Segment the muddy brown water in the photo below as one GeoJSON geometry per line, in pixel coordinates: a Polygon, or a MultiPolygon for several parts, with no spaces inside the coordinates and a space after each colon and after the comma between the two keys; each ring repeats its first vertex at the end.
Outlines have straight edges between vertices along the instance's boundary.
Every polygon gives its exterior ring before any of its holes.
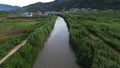
{"type": "Polygon", "coordinates": [[[76,59],[76,58],[70,46],[69,41],[69,32],[66,24],[63,18],[59,17],[58,17],[55,24],[53,31],[52,31],[50,36],[48,40],[46,41],[44,49],[41,51],[37,59],[36,60],[35,64],[34,64],[33,68],[80,68],[80,66],[79,66],[75,63],[76,59]]]}

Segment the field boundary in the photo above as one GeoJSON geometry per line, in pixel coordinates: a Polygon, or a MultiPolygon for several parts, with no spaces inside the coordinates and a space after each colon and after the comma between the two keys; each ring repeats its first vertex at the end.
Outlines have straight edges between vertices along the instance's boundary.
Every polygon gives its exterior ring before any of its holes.
{"type": "Polygon", "coordinates": [[[107,45],[108,45],[109,48],[116,53],[120,55],[120,50],[119,50],[114,47],[113,46],[112,44],[104,40],[99,36],[88,29],[86,29],[90,37],[97,40],[97,39],[102,41],[103,42],[107,45]]]}
{"type": "Polygon", "coordinates": [[[5,61],[17,51],[23,46],[25,45],[28,39],[26,39],[23,41],[15,47],[10,51],[9,52],[5,57],[0,60],[0,65],[5,61]]]}

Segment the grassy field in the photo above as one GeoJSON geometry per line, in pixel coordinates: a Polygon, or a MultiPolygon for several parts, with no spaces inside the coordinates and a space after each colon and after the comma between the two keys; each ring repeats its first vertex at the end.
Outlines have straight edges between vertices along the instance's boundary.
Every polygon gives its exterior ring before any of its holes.
{"type": "Polygon", "coordinates": [[[66,14],[62,15],[65,19],[68,25],[69,29],[71,35],[70,36],[71,40],[70,41],[72,47],[75,51],[76,55],[78,59],[77,60],[78,64],[80,64],[85,68],[120,68],[120,12],[98,12],[94,13],[90,12],[78,12],[74,13],[66,14]]]}
{"type": "Polygon", "coordinates": [[[1,41],[10,37],[14,35],[20,34],[24,32],[23,31],[28,29],[29,28],[33,25],[37,23],[38,22],[42,21],[45,17],[40,17],[36,18],[32,17],[31,18],[27,17],[4,17],[0,19],[0,38],[1,36],[0,41],[1,41]]]}
{"type": "Polygon", "coordinates": [[[5,17],[3,17],[0,21],[0,60],[2,58],[14,47],[24,39],[26,38],[20,36],[25,36],[24,33],[24,31],[31,27],[31,26],[35,24],[36,21],[30,20],[32,21],[26,20],[28,19],[24,20],[20,20],[20,21],[16,19],[12,20],[14,19],[8,19],[5,17]]]}
{"type": "Polygon", "coordinates": [[[0,59],[4,57],[8,52],[22,41],[28,37],[28,41],[25,45],[24,47],[23,47],[17,52],[1,65],[0,64],[0,68],[17,68],[15,67],[20,68],[32,68],[32,66],[36,58],[38,53],[42,48],[44,44],[44,42],[47,37],[51,31],[54,25],[56,17],[54,16],[47,16],[49,17],[35,18],[34,17],[29,19],[27,18],[23,18],[19,17],[15,18],[15,17],[10,18],[6,18],[6,20],[0,20],[1,24],[5,24],[1,26],[3,27],[0,27],[1,33],[1,35],[5,35],[2,37],[6,37],[6,39],[1,39],[0,46],[0,59]]]}
{"type": "Polygon", "coordinates": [[[21,22],[13,22],[15,21],[12,22],[0,23],[0,41],[4,40],[14,35],[20,34],[25,30],[31,26],[35,24],[35,22],[23,22],[25,21],[21,22]]]}

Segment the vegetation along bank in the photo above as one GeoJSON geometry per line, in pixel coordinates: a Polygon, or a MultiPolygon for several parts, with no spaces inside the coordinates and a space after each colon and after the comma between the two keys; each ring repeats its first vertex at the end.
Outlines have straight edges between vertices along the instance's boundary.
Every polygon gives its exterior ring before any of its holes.
{"type": "Polygon", "coordinates": [[[70,40],[71,46],[74,50],[76,54],[77,58],[77,63],[82,65],[85,68],[120,68],[120,12],[94,12],[96,13],[88,12],[79,12],[75,13],[71,13],[62,15],[62,17],[64,17],[68,25],[70,33],[70,40]]]}

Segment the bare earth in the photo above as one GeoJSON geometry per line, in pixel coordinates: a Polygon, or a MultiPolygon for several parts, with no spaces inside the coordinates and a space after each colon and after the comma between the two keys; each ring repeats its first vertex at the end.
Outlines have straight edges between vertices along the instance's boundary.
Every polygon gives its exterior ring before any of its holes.
{"type": "Polygon", "coordinates": [[[12,55],[19,49],[24,45],[25,45],[25,44],[27,41],[27,39],[23,41],[18,45],[9,52],[4,58],[0,60],[0,64],[1,64],[6,60],[12,55]]]}

